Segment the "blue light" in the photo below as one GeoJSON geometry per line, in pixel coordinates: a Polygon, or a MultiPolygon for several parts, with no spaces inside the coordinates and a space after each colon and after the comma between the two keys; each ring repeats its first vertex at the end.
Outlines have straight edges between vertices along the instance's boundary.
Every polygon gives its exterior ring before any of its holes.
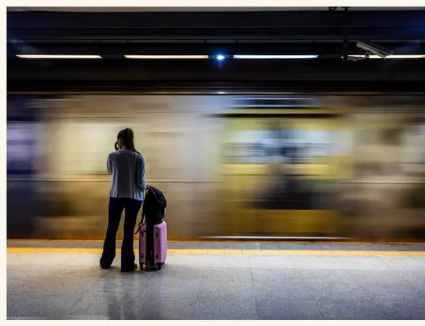
{"type": "Polygon", "coordinates": [[[218,61],[222,61],[226,58],[225,55],[221,54],[218,54],[216,57],[216,58],[218,61]]]}

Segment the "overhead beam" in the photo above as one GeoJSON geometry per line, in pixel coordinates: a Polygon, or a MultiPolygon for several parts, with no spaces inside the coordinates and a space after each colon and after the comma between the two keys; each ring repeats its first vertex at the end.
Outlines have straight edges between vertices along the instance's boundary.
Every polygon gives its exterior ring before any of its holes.
{"type": "MultiPolygon", "coordinates": [[[[176,41],[183,40],[262,40],[270,41],[285,40],[343,40],[343,26],[333,26],[323,27],[317,26],[268,28],[264,27],[253,28],[243,27],[224,28],[226,27],[203,28],[195,25],[188,28],[157,28],[153,27],[139,28],[122,27],[118,28],[81,28],[77,27],[61,28],[50,27],[40,28],[8,28],[8,40],[23,40],[27,41],[46,40],[91,40],[95,39],[110,40],[118,39],[125,40],[172,40],[176,41]]],[[[420,26],[412,27],[389,27],[383,26],[377,28],[369,27],[350,27],[350,37],[355,38],[362,38],[374,40],[383,40],[390,41],[395,39],[410,40],[424,40],[425,27],[420,26]]]]}
{"type": "Polygon", "coordinates": [[[9,60],[7,65],[8,71],[8,80],[35,80],[41,83],[45,80],[76,80],[99,81],[111,80],[132,81],[170,81],[174,80],[185,81],[197,80],[212,81],[272,81],[297,80],[301,82],[308,80],[324,81],[329,80],[382,81],[408,81],[425,82],[425,65],[422,60],[387,61],[373,60],[345,63],[328,60],[307,60],[299,62],[295,61],[241,60],[236,60],[220,63],[211,60],[187,61],[172,61],[118,60],[114,61],[104,60],[52,60],[48,61],[28,60],[9,60]]]}
{"type": "MultiPolygon", "coordinates": [[[[157,29],[164,28],[210,28],[214,29],[229,28],[327,28],[341,26],[345,13],[341,11],[273,11],[269,12],[142,12],[128,12],[124,13],[104,12],[99,13],[51,12],[8,12],[7,17],[8,28],[47,28],[64,29],[68,28],[79,29],[123,27],[124,28],[153,28],[157,29]]],[[[425,28],[425,10],[408,10],[406,11],[353,11],[350,16],[350,28],[366,28],[370,29],[393,28],[425,28]]]]}

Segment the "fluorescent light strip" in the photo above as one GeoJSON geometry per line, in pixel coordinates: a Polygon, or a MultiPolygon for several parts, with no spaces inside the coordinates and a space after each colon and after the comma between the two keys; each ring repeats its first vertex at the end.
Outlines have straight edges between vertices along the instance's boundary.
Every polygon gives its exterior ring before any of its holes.
{"type": "Polygon", "coordinates": [[[390,55],[384,58],[379,57],[381,56],[375,55],[369,55],[368,57],[365,55],[349,55],[348,57],[356,58],[360,58],[379,59],[425,59],[425,54],[419,54],[415,55],[390,55]]]}
{"type": "Polygon", "coordinates": [[[20,54],[16,57],[27,59],[101,59],[103,58],[99,55],[46,55],[42,54],[38,55],[30,54],[20,54]]]}
{"type": "Polygon", "coordinates": [[[130,59],[167,59],[165,60],[172,59],[209,59],[209,55],[125,55],[125,58],[130,59]]]}
{"type": "Polygon", "coordinates": [[[233,58],[236,59],[313,59],[318,58],[318,55],[234,55],[233,58]]]}

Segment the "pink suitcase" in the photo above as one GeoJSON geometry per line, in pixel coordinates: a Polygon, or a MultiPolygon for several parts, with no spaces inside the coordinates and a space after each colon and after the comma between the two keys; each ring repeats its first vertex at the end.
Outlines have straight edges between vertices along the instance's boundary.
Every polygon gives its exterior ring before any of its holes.
{"type": "Polygon", "coordinates": [[[140,270],[143,270],[143,266],[145,265],[149,268],[156,266],[160,270],[164,264],[166,260],[167,254],[167,225],[165,221],[159,224],[154,226],[153,243],[153,256],[151,260],[147,259],[147,239],[146,224],[140,225],[139,234],[139,256],[140,270]]]}

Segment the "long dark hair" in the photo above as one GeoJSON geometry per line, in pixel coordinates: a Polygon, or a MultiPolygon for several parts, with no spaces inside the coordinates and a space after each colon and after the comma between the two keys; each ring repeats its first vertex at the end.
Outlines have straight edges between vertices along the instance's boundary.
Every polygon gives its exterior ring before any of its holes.
{"type": "MultiPolygon", "coordinates": [[[[132,130],[133,129],[127,128],[120,131],[117,136],[117,139],[121,139],[125,148],[133,151],[139,154],[141,154],[135,149],[134,142],[134,134],[132,130]]],[[[115,146],[115,148],[118,149],[118,145],[116,141],[115,146]]]]}

